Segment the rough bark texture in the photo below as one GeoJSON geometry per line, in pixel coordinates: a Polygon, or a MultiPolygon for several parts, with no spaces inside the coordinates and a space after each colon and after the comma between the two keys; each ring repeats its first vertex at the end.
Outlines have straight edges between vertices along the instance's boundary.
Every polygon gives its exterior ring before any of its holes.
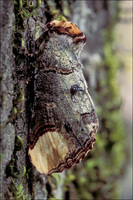
{"type": "MultiPolygon", "coordinates": [[[[28,198],[35,199],[46,199],[50,197],[71,199],[73,198],[77,198],[77,194],[74,183],[70,183],[67,187],[69,194],[67,192],[64,198],[63,186],[66,172],[64,172],[58,176],[49,177],[39,174],[35,168],[31,164],[27,155],[28,145],[28,138],[31,115],[34,108],[33,107],[34,84],[33,75],[35,71],[34,65],[35,59],[30,55],[28,55],[22,46],[23,41],[30,54],[34,54],[35,48],[35,23],[33,19],[24,16],[21,6],[17,4],[13,4],[13,1],[3,1],[1,2],[1,83],[1,151],[1,198],[6,199],[14,198],[15,199],[19,198],[28,199],[28,198]],[[15,187],[19,185],[19,189],[15,187]]],[[[81,57],[81,60],[85,67],[84,72],[89,88],[89,93],[93,94],[93,93],[96,88],[95,97],[99,91],[98,84],[99,79],[103,79],[105,72],[97,74],[101,77],[98,77],[96,73],[98,73],[97,68],[102,59],[103,53],[103,45],[104,39],[100,31],[107,26],[113,15],[115,15],[114,10],[116,12],[115,1],[110,2],[105,0],[101,1],[58,1],[54,0],[50,1],[46,0],[42,0],[41,5],[37,13],[37,18],[39,15],[41,21],[44,23],[51,21],[55,15],[54,9],[60,14],[65,15],[68,20],[76,24],[80,29],[86,35],[87,41],[84,52],[81,57]]],[[[38,2],[33,1],[33,5],[38,2]]],[[[30,8],[28,12],[32,12],[30,8]]],[[[39,28],[39,34],[41,31],[39,28]]]]}
{"type": "Polygon", "coordinates": [[[2,193],[4,194],[8,187],[10,180],[6,178],[6,174],[5,172],[7,164],[10,162],[12,154],[13,154],[15,139],[15,126],[11,123],[5,124],[8,120],[13,106],[14,90],[14,84],[12,76],[14,69],[14,62],[12,49],[13,43],[13,34],[14,24],[15,18],[13,8],[14,10],[14,6],[12,1],[10,1],[7,5],[7,2],[3,1],[1,3],[2,14],[1,19],[1,25],[2,29],[1,34],[1,82],[1,101],[2,105],[1,110],[1,123],[2,121],[1,138],[2,141],[1,146],[2,159],[1,166],[1,178],[0,182],[2,187],[2,193]]]}

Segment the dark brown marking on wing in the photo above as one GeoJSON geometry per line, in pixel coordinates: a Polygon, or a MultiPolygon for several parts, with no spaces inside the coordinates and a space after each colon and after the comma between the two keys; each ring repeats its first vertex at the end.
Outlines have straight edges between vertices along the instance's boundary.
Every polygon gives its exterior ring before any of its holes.
{"type": "Polygon", "coordinates": [[[80,116],[81,116],[84,123],[84,124],[88,124],[95,123],[97,124],[97,127],[94,127],[98,129],[98,121],[97,116],[94,109],[93,108],[91,112],[89,112],[80,114],[80,116]]]}
{"type": "Polygon", "coordinates": [[[44,67],[44,72],[51,72],[60,74],[64,75],[68,75],[72,73],[73,73],[73,69],[59,68],[61,67],[51,66],[46,66],[46,65],[42,63],[44,67]]]}
{"type": "Polygon", "coordinates": [[[61,172],[65,169],[71,168],[74,164],[79,163],[86,155],[90,150],[92,150],[94,142],[96,141],[95,136],[94,138],[95,132],[92,132],[90,133],[91,137],[85,141],[84,146],[84,147],[79,148],[81,149],[75,150],[75,151],[71,153],[70,154],[70,151],[68,155],[66,155],[65,162],[62,161],[58,166],[58,167],[51,169],[48,173],[48,175],[51,175],[53,173],[61,172]]]}
{"type": "Polygon", "coordinates": [[[39,137],[48,132],[52,132],[56,131],[56,128],[54,124],[46,124],[43,126],[41,126],[37,128],[34,134],[34,136],[30,137],[29,141],[29,145],[30,149],[33,149],[36,143],[39,138],[39,137]]]}

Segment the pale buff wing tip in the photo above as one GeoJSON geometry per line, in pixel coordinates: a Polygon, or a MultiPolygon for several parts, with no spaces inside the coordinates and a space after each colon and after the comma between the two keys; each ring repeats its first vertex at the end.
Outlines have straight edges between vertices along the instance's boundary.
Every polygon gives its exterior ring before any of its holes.
{"type": "Polygon", "coordinates": [[[93,147],[93,143],[95,142],[94,134],[92,134],[92,138],[85,142],[84,148],[80,147],[77,151],[74,144],[70,143],[70,141],[66,140],[57,132],[47,132],[47,133],[40,136],[33,149],[28,148],[30,149],[28,153],[30,157],[32,163],[40,173],[42,173],[50,175],[53,173],[61,172],[65,169],[67,169],[80,162],[93,147]]]}

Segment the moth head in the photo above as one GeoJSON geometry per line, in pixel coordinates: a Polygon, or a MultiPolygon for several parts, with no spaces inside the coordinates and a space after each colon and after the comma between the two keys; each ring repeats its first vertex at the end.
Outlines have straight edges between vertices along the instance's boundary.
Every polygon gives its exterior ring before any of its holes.
{"type": "Polygon", "coordinates": [[[54,31],[60,35],[67,35],[71,37],[73,42],[73,43],[77,44],[82,43],[83,45],[86,41],[86,37],[85,36],[75,24],[71,22],[63,20],[59,21],[57,20],[55,20],[47,24],[47,26],[50,31],[54,31]]]}

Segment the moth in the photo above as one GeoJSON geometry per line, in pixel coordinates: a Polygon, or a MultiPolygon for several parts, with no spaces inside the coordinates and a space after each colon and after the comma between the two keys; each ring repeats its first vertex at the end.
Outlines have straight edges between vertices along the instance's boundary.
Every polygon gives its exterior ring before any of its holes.
{"type": "Polygon", "coordinates": [[[82,65],[80,61],[80,54],[85,44],[86,38],[85,36],[74,23],[62,20],[62,21],[55,20],[46,24],[46,29],[36,41],[36,45],[37,61],[39,65],[34,85],[35,94],[34,95],[34,109],[31,122],[31,128],[30,133],[28,154],[32,163],[40,173],[50,174],[60,172],[71,167],[75,164],[80,162],[92,148],[95,141],[95,134],[98,128],[98,120],[92,100],[88,92],[88,90],[82,70],[82,65]]]}

